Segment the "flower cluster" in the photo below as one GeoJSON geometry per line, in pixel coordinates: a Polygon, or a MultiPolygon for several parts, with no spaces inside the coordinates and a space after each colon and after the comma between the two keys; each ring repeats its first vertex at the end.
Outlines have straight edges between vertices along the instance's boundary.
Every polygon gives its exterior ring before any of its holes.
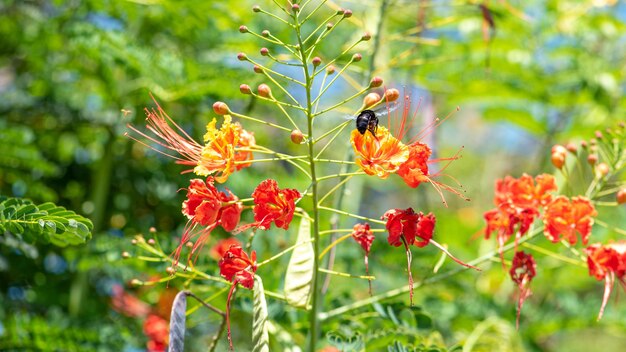
{"type": "MultiPolygon", "coordinates": [[[[405,95],[402,114],[392,133],[392,124],[391,111],[388,111],[388,127],[378,126],[375,132],[367,130],[365,134],[356,129],[352,131],[350,140],[357,158],[356,163],[366,174],[385,179],[391,174],[398,174],[409,187],[414,188],[425,182],[431,183],[440,195],[443,203],[447,204],[441,190],[445,190],[466,199],[457,188],[438,182],[433,178],[443,175],[442,173],[451,162],[459,158],[458,154],[449,158],[431,159],[432,151],[430,147],[421,140],[436,127],[444,121],[437,119],[405,144],[401,141],[413,126],[413,120],[416,115],[411,112],[409,95],[405,95]],[[439,171],[433,174],[429,170],[429,164],[442,161],[448,162],[439,171]]],[[[391,96],[395,100],[400,93],[393,89],[385,93],[388,104],[391,96]]]]}
{"type": "Polygon", "coordinates": [[[554,176],[547,174],[538,175],[534,178],[526,173],[519,178],[514,178],[510,176],[497,180],[495,186],[494,204],[497,207],[484,213],[484,218],[487,224],[484,237],[488,239],[495,232],[501,259],[504,267],[504,246],[514,234],[515,252],[510,272],[512,280],[516,283],[520,291],[518,303],[517,320],[519,326],[519,316],[524,300],[530,296],[530,282],[536,274],[536,265],[532,255],[517,251],[518,242],[522,236],[526,235],[536,219],[541,218],[544,223],[544,234],[552,243],[559,243],[562,237],[572,245],[577,243],[579,234],[583,244],[587,244],[594,220],[597,213],[590,200],[581,196],[569,198],[561,195],[556,197],[552,194],[558,190],[554,176]]]}
{"type": "Polygon", "coordinates": [[[518,180],[510,176],[496,181],[495,186],[494,205],[497,207],[484,213],[484,217],[487,223],[485,231],[485,238],[488,239],[494,231],[495,233],[501,257],[503,256],[503,246],[515,233],[515,244],[521,236],[526,234],[533,223],[540,213],[540,209],[552,201],[552,192],[556,191],[557,187],[554,176],[546,174],[540,175],[534,178],[524,173],[518,180]]]}

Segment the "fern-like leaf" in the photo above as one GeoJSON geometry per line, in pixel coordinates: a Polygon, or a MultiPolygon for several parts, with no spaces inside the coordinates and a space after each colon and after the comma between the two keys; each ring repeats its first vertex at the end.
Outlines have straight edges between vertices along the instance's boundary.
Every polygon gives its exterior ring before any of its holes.
{"type": "Polygon", "coordinates": [[[49,202],[38,205],[33,204],[30,200],[19,198],[10,198],[0,197],[0,233],[8,232],[20,238],[26,242],[50,243],[61,247],[82,244],[91,238],[91,232],[93,228],[92,222],[86,218],[62,207],[49,202]]]}

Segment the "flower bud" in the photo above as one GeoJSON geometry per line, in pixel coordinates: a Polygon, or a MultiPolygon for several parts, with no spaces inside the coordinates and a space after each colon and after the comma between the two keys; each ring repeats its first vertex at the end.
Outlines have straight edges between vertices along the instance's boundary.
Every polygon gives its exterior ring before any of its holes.
{"type": "Polygon", "coordinates": [[[373,92],[368,94],[364,97],[363,103],[366,108],[367,108],[375,104],[380,101],[381,98],[379,94],[373,92]]]}
{"type": "Polygon", "coordinates": [[[268,48],[264,48],[266,47],[260,49],[260,53],[262,56],[266,56],[270,53],[269,52],[268,48]]]}
{"type": "Polygon", "coordinates": [[[358,62],[362,60],[362,55],[358,53],[355,53],[352,58],[354,62],[358,62]]]}
{"type": "Polygon", "coordinates": [[[565,154],[557,153],[552,153],[551,157],[551,161],[552,163],[556,168],[561,169],[565,163],[565,158],[566,160],[565,154]]]}
{"type": "Polygon", "coordinates": [[[129,282],[129,286],[141,286],[142,284],[143,283],[139,280],[137,279],[133,279],[129,282]]]}
{"type": "Polygon", "coordinates": [[[551,149],[551,153],[554,154],[567,154],[567,150],[566,148],[562,146],[557,144],[558,145],[554,145],[551,149]]]}
{"type": "Polygon", "coordinates": [[[218,115],[224,115],[229,113],[229,108],[227,104],[223,102],[219,101],[213,104],[213,108],[214,112],[218,115]]]}
{"type": "Polygon", "coordinates": [[[265,37],[269,37],[270,35],[270,31],[268,30],[263,30],[261,33],[262,36],[265,37]]]}
{"type": "Polygon", "coordinates": [[[175,274],[175,270],[174,268],[170,266],[171,267],[167,267],[166,269],[166,273],[169,275],[173,275],[175,274]]]}
{"type": "Polygon", "coordinates": [[[595,138],[591,138],[589,141],[589,144],[592,145],[592,146],[597,144],[597,140],[595,138]]]}
{"type": "Polygon", "coordinates": [[[248,28],[244,25],[241,25],[239,28],[239,32],[242,33],[246,33],[248,32],[248,28]]]}
{"type": "Polygon", "coordinates": [[[333,65],[329,65],[326,69],[326,73],[327,75],[331,75],[334,74],[336,69],[335,68],[333,65]]]}
{"type": "Polygon", "coordinates": [[[598,156],[595,154],[590,154],[587,159],[587,161],[591,166],[595,165],[598,160],[598,156]]]}
{"type": "Polygon", "coordinates": [[[256,5],[254,5],[252,9],[253,11],[253,12],[257,13],[261,11],[261,10],[260,6],[256,5]]]}
{"type": "Polygon", "coordinates": [[[352,11],[348,9],[344,10],[343,16],[344,18],[348,18],[352,16],[352,11]]]}
{"type": "Polygon", "coordinates": [[[314,67],[316,67],[320,65],[322,61],[320,57],[315,57],[312,59],[312,63],[314,67]]]}
{"type": "Polygon", "coordinates": [[[626,187],[622,187],[624,188],[619,189],[616,195],[617,202],[618,204],[622,204],[626,203],[626,187]]]}
{"type": "Polygon", "coordinates": [[[263,69],[259,66],[258,65],[254,65],[253,68],[254,72],[259,74],[263,73],[263,69]]]}
{"type": "Polygon", "coordinates": [[[304,136],[302,132],[300,130],[296,129],[292,131],[290,136],[291,140],[294,144],[301,144],[304,140],[304,136]]]}
{"type": "Polygon", "coordinates": [[[137,244],[137,240],[136,239],[132,239],[131,242],[132,245],[136,245],[137,244]]]}
{"type": "Polygon", "coordinates": [[[247,84],[244,84],[240,85],[239,89],[242,94],[251,94],[251,90],[249,86],[247,84]]]}
{"type": "Polygon", "coordinates": [[[595,131],[595,135],[597,139],[601,140],[603,137],[603,135],[601,131],[595,131]]]}
{"type": "Polygon", "coordinates": [[[626,123],[622,121],[618,123],[618,125],[620,128],[624,128],[626,127],[626,123]]]}
{"type": "Polygon", "coordinates": [[[293,4],[291,9],[292,9],[293,12],[296,13],[300,11],[300,6],[297,4],[293,4]]]}
{"type": "Polygon", "coordinates": [[[587,149],[588,145],[589,144],[585,141],[581,141],[580,144],[583,149],[587,149]]]}
{"type": "Polygon", "coordinates": [[[156,233],[157,231],[155,227],[150,227],[149,232],[152,233],[156,233]]]}
{"type": "Polygon", "coordinates": [[[243,61],[247,60],[247,55],[244,53],[241,52],[237,54],[237,57],[239,61],[243,61]]]}
{"type": "Polygon", "coordinates": [[[598,177],[602,177],[607,176],[610,170],[609,165],[603,162],[601,163],[599,163],[596,167],[596,172],[598,176],[598,177]]]}
{"type": "Polygon", "coordinates": [[[397,100],[399,98],[400,94],[398,90],[393,88],[391,89],[387,89],[384,94],[385,98],[388,102],[392,102],[397,100]]]}
{"type": "Polygon", "coordinates": [[[577,147],[575,143],[571,142],[568,142],[565,147],[569,152],[573,154],[577,154],[577,147]]]}
{"type": "Polygon", "coordinates": [[[369,87],[372,88],[380,87],[383,83],[383,79],[380,77],[376,76],[371,79],[369,87]]]}
{"type": "Polygon", "coordinates": [[[336,14],[339,15],[343,15],[345,12],[345,10],[341,8],[337,10],[336,14]]]}
{"type": "Polygon", "coordinates": [[[371,34],[368,32],[366,32],[362,35],[361,40],[364,41],[369,41],[371,38],[371,34]]]}
{"type": "Polygon", "coordinates": [[[334,25],[332,22],[328,22],[330,23],[327,23],[326,28],[328,30],[332,29],[334,25]]]}
{"type": "Polygon", "coordinates": [[[155,245],[156,243],[156,242],[153,238],[149,238],[151,239],[148,239],[147,243],[150,245],[155,245]]]}
{"type": "Polygon", "coordinates": [[[262,84],[258,86],[257,91],[258,89],[258,94],[263,97],[268,98],[271,96],[271,89],[268,85],[264,84],[262,84]]]}
{"type": "Polygon", "coordinates": [[[126,251],[125,251],[121,253],[121,257],[124,259],[128,259],[130,257],[130,253],[126,251]]]}
{"type": "Polygon", "coordinates": [[[192,248],[194,244],[192,241],[191,241],[187,242],[185,245],[187,246],[185,247],[192,248]]]}

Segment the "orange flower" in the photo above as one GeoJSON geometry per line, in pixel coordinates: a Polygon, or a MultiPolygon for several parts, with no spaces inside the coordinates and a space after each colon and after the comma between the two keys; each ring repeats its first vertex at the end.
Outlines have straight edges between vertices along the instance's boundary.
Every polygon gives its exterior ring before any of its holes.
{"type": "Polygon", "coordinates": [[[503,258],[503,247],[513,234],[516,234],[515,238],[516,244],[520,237],[527,233],[530,227],[539,213],[539,208],[553,200],[550,192],[558,190],[553,176],[547,174],[539,175],[533,180],[532,176],[524,174],[518,179],[508,176],[503,179],[496,179],[494,201],[496,208],[483,213],[487,224],[485,231],[485,238],[489,239],[491,233],[495,231],[501,258],[503,258]]]}
{"type": "Polygon", "coordinates": [[[561,236],[573,245],[577,243],[577,232],[581,235],[582,243],[586,245],[594,222],[593,217],[598,214],[591,202],[586,197],[574,197],[570,200],[564,196],[559,196],[552,201],[546,208],[544,214],[544,220],[545,226],[544,233],[548,239],[555,243],[560,241],[561,236]]]}
{"type": "Polygon", "coordinates": [[[511,203],[514,207],[525,208],[533,207],[536,208],[547,205],[552,199],[550,192],[556,191],[557,187],[554,176],[547,174],[537,175],[533,181],[532,175],[524,174],[518,179],[508,176],[502,179],[496,181],[496,189],[494,198],[494,202],[497,207],[505,203],[511,203]]]}
{"type": "Polygon", "coordinates": [[[140,131],[131,125],[127,125],[130,129],[153,144],[165,148],[175,154],[171,154],[155,146],[149,145],[133,137],[131,138],[163,155],[175,159],[176,163],[194,167],[183,172],[192,171],[198,175],[205,176],[217,174],[215,178],[220,183],[225,182],[230,174],[236,170],[249,166],[253,156],[250,148],[256,144],[253,134],[244,130],[239,123],[232,123],[230,115],[224,115],[224,122],[218,131],[215,119],[207,125],[207,132],[204,137],[205,143],[204,147],[194,140],[179,126],[171,119],[153,98],[158,109],[145,109],[148,124],[147,129],[154,134],[156,138],[140,131]]]}
{"type": "Polygon", "coordinates": [[[379,126],[377,130],[377,135],[375,136],[371,133],[362,134],[356,129],[351,132],[351,142],[355,152],[358,157],[356,161],[357,165],[368,175],[374,175],[383,179],[387,178],[389,174],[398,171],[400,165],[408,159],[409,155],[409,150],[407,146],[391,135],[387,129],[383,126],[379,126]]]}
{"type": "MultiPolygon", "coordinates": [[[[459,182],[453,177],[443,173],[445,170],[453,161],[458,159],[460,151],[452,157],[430,159],[432,152],[431,147],[421,141],[432,132],[442,123],[451,116],[451,114],[441,119],[438,118],[428,124],[420,131],[411,137],[406,144],[409,149],[409,154],[407,159],[400,166],[397,173],[409,187],[416,188],[422,183],[427,182],[431,184],[439,194],[443,203],[447,205],[443,192],[444,190],[452,193],[464,199],[469,200],[463,194],[462,188],[459,182]],[[452,180],[456,185],[451,186],[435,180],[438,176],[445,176],[452,180]],[[438,171],[431,173],[428,165],[439,162],[446,162],[438,171]]],[[[391,116],[391,111],[388,111],[388,129],[393,131],[393,134],[397,139],[402,141],[406,135],[410,132],[415,123],[419,106],[413,112],[411,109],[411,100],[409,96],[405,94],[404,99],[404,104],[401,115],[397,114],[393,120],[391,116]]]]}
{"type": "Polygon", "coordinates": [[[597,319],[600,320],[612,291],[616,277],[626,291],[626,241],[623,240],[616,243],[611,243],[607,245],[603,245],[598,243],[592,245],[585,249],[587,256],[587,262],[589,270],[589,274],[599,280],[605,280],[605,289],[603,297],[603,301],[597,319]]]}
{"type": "Polygon", "coordinates": [[[519,328],[519,318],[524,301],[532,294],[529,287],[531,281],[536,275],[536,263],[532,255],[522,251],[520,252],[516,252],[513,258],[510,273],[511,279],[517,284],[519,291],[519,295],[517,309],[516,327],[519,328]]]}
{"type": "Polygon", "coordinates": [[[204,136],[205,146],[202,148],[201,157],[198,164],[194,169],[194,173],[201,176],[216,175],[215,180],[221,183],[225,182],[231,173],[242,168],[250,165],[250,162],[244,162],[252,159],[252,152],[248,150],[239,152],[238,153],[237,148],[249,148],[255,144],[254,136],[250,133],[246,131],[237,123],[232,123],[230,115],[224,115],[224,120],[220,129],[216,129],[216,119],[213,119],[207,126],[207,131],[204,136]]]}
{"type": "Polygon", "coordinates": [[[402,164],[397,172],[398,175],[402,177],[406,184],[413,188],[415,188],[424,182],[429,182],[428,173],[428,160],[432,153],[431,149],[426,144],[419,142],[409,145],[409,156],[407,161],[402,164]]]}

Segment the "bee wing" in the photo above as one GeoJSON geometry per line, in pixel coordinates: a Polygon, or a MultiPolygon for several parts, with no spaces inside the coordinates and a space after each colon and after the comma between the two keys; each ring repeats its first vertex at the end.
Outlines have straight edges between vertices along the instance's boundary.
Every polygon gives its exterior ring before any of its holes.
{"type": "Polygon", "coordinates": [[[348,114],[345,114],[341,116],[342,119],[347,120],[355,120],[356,118],[356,116],[348,114]]]}
{"type": "Polygon", "coordinates": [[[381,117],[386,116],[397,109],[400,105],[398,102],[393,102],[387,105],[386,107],[386,105],[375,110],[374,111],[377,117],[381,117]]]}

